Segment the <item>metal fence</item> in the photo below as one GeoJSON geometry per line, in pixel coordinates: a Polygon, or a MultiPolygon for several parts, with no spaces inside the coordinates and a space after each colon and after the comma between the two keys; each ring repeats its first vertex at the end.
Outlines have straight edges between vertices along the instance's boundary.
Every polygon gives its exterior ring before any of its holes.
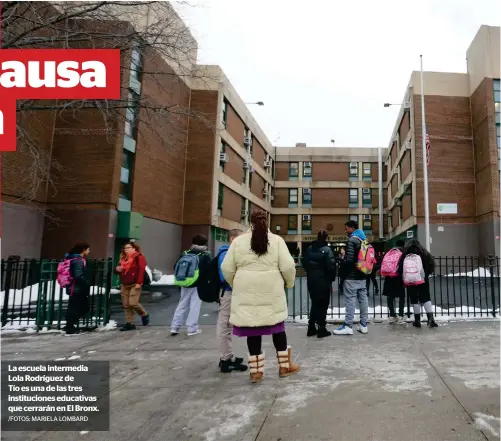
{"type": "MultiPolygon", "coordinates": [[[[500,258],[491,256],[487,258],[475,257],[435,257],[435,271],[429,278],[431,299],[435,316],[486,318],[498,316],[500,305],[500,258]]],[[[308,319],[310,310],[310,299],[307,286],[307,277],[302,265],[302,257],[296,259],[297,278],[294,288],[287,290],[287,297],[289,313],[289,319],[293,321],[303,321],[308,319]]],[[[379,265],[375,265],[377,288],[371,280],[368,291],[369,305],[369,318],[375,321],[387,319],[389,315],[386,296],[382,295],[384,280],[379,273],[379,265]]],[[[345,314],[344,299],[339,287],[340,279],[336,278],[331,294],[330,304],[327,318],[336,321],[344,319],[345,314]]],[[[408,297],[406,301],[406,313],[409,318],[413,313],[408,297]]]]}
{"type": "MultiPolygon", "coordinates": [[[[61,288],[57,282],[57,266],[61,260],[20,260],[10,259],[1,261],[1,321],[3,329],[32,328],[38,330],[45,328],[50,329],[62,329],[65,325],[65,316],[69,299],[65,289],[61,288]]],[[[112,259],[97,260],[87,260],[88,278],[90,285],[89,304],[90,310],[80,322],[80,326],[89,327],[103,325],[109,322],[109,314],[111,279],[113,270],[112,259]]]]}

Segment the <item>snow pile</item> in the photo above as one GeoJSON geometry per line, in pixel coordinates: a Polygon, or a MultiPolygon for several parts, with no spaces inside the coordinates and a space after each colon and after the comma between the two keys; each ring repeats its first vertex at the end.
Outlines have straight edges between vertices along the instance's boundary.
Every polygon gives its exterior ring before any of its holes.
{"type": "MultiPolygon", "coordinates": [[[[435,311],[435,305],[433,310],[436,321],[443,321],[468,320],[472,321],[477,320],[500,320],[499,314],[500,310],[496,308],[496,319],[492,315],[492,310],[469,306],[458,307],[449,309],[443,308],[437,306],[435,311]],[[475,312],[476,316],[472,316],[475,312]],[[441,315],[442,313],[447,315],[441,315]]],[[[389,317],[389,309],[384,306],[368,307],[369,321],[374,320],[387,320],[389,317]]],[[[343,320],[346,313],[346,307],[328,308],[327,315],[327,320],[343,320]]],[[[289,321],[307,324],[309,320],[305,312],[301,317],[298,313],[295,318],[291,315],[288,317],[289,321]]],[[[357,323],[360,319],[360,311],[356,308],[354,320],[357,323]]],[[[413,321],[413,311],[411,308],[411,319],[407,319],[407,309],[405,309],[404,318],[409,321],[413,321]]],[[[422,314],[425,316],[424,308],[422,308],[422,314]]]]}
{"type": "MultiPolygon", "coordinates": [[[[491,273],[488,269],[481,267],[480,267],[472,271],[444,275],[444,277],[464,277],[477,278],[481,278],[485,277],[487,278],[491,277],[491,273]]],[[[493,276],[496,277],[500,277],[498,276],[493,276]]]]}
{"type": "MultiPolygon", "coordinates": [[[[14,306],[28,305],[29,303],[37,301],[41,288],[39,283],[20,289],[9,290],[8,297],[8,303],[9,307],[14,306]]],[[[47,284],[47,297],[50,297],[53,289],[53,285],[55,282],[55,300],[58,302],[62,294],[62,302],[66,301],[70,298],[66,293],[66,289],[62,288],[57,281],[49,281],[47,284]]],[[[106,287],[92,286],[90,289],[91,294],[104,294],[106,291],[106,287]]],[[[0,294],[1,298],[0,307],[3,306],[5,299],[6,291],[2,291],[0,294]]]]}
{"type": "Polygon", "coordinates": [[[489,432],[495,437],[500,438],[500,418],[495,417],[491,415],[487,415],[482,413],[475,413],[475,424],[476,428],[485,432],[489,432]]]}
{"type": "MultiPolygon", "coordinates": [[[[31,333],[36,333],[36,319],[23,319],[15,318],[12,322],[8,323],[1,328],[0,334],[3,335],[13,334],[22,332],[31,333]]],[[[110,320],[106,325],[102,326],[103,325],[98,326],[97,331],[108,331],[113,330],[117,328],[117,322],[114,320],[110,320]]],[[[59,333],[64,331],[56,329],[49,329],[48,325],[38,332],[43,333],[59,333]]],[[[100,320],[99,318],[94,317],[91,319],[91,323],[100,320]]],[[[63,320],[59,323],[63,328],[67,321],[63,320]]]]}
{"type": "Polygon", "coordinates": [[[151,285],[174,285],[174,275],[162,275],[158,281],[153,281],[152,280],[151,285]]]}

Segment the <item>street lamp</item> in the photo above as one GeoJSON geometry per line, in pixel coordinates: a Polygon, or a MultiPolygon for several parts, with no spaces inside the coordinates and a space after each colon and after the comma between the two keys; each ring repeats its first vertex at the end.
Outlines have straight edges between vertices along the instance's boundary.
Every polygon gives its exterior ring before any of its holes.
{"type": "Polygon", "coordinates": [[[401,104],[389,103],[384,103],[384,107],[387,108],[391,106],[401,106],[401,104]]]}
{"type": "Polygon", "coordinates": [[[244,103],[247,105],[251,105],[251,104],[253,105],[264,106],[264,102],[262,101],[257,101],[259,102],[254,102],[244,103]]]}

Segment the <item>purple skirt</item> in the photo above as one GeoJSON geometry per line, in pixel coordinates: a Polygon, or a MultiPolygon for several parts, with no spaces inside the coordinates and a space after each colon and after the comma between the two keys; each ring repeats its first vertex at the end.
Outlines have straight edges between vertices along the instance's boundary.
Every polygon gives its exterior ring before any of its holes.
{"type": "Polygon", "coordinates": [[[278,333],[285,332],[285,321],[271,326],[253,327],[243,327],[233,326],[233,335],[241,337],[250,337],[259,336],[270,335],[278,333]]]}

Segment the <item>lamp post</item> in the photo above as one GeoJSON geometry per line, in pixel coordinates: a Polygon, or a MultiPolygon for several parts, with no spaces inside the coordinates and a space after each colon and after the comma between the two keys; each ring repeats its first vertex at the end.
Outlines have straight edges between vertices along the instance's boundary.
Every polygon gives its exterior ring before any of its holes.
{"type": "Polygon", "coordinates": [[[250,102],[244,103],[247,105],[253,105],[264,106],[264,102],[262,101],[259,101],[255,102],[250,102]]]}

